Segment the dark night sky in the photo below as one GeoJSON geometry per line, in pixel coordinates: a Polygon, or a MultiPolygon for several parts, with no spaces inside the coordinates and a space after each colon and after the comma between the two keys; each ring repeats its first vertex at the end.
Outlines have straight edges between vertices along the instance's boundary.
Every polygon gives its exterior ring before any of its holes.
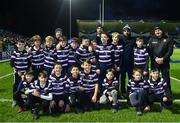
{"type": "MultiPolygon", "coordinates": [[[[48,35],[54,35],[54,28],[60,27],[64,29],[64,34],[68,36],[69,28],[69,0],[5,0],[3,1],[1,0],[0,15],[0,28],[15,31],[15,32],[31,36],[35,34],[39,34],[43,36],[48,35]]],[[[159,19],[180,20],[180,17],[178,13],[180,9],[178,0],[105,0],[105,19],[111,20],[122,19],[142,19],[140,18],[147,19],[159,19]]],[[[92,19],[99,19],[99,2],[102,0],[72,0],[72,28],[73,36],[77,35],[77,30],[76,19],[88,20],[92,19]]]]}

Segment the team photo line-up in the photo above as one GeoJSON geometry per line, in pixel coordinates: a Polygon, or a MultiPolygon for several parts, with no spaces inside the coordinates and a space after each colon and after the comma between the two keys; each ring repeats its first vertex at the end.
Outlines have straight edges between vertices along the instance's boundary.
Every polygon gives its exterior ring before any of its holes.
{"type": "Polygon", "coordinates": [[[150,38],[147,43],[145,43],[143,37],[131,37],[131,28],[128,24],[123,27],[122,32],[122,37],[117,31],[110,34],[103,31],[102,25],[98,24],[96,27],[96,33],[93,38],[91,37],[83,36],[79,38],[73,37],[69,43],[64,35],[63,37],[62,29],[58,27],[55,31],[55,36],[47,36],[43,42],[39,35],[35,35],[31,38],[32,42],[30,47],[27,47],[24,40],[17,40],[15,49],[11,56],[10,64],[14,70],[13,99],[13,106],[17,105],[19,106],[18,113],[24,112],[26,110],[31,110],[34,119],[39,119],[41,109],[42,113],[56,115],[60,113],[73,111],[76,113],[82,113],[90,109],[99,110],[104,105],[110,105],[113,113],[117,112],[121,104],[119,99],[127,99],[128,104],[135,107],[137,115],[141,115],[145,112],[151,111],[153,102],[160,102],[160,107],[161,111],[163,108],[172,104],[172,95],[170,83],[170,77],[169,73],[170,67],[170,57],[173,52],[173,40],[169,36],[165,34],[164,30],[159,26],[154,27],[153,34],[150,38]],[[128,76],[128,84],[126,84],[126,73],[128,76]]]}

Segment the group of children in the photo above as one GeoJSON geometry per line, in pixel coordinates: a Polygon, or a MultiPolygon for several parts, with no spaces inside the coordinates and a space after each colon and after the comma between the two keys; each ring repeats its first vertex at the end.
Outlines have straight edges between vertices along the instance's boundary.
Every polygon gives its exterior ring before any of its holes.
{"type": "MultiPolygon", "coordinates": [[[[60,36],[57,42],[54,42],[54,38],[51,36],[47,36],[44,43],[40,36],[36,35],[32,37],[33,45],[26,50],[24,40],[18,40],[16,44],[16,48],[11,57],[11,65],[14,69],[14,75],[15,77],[13,89],[13,99],[20,108],[19,108],[18,112],[24,112],[26,107],[32,110],[34,120],[39,118],[39,107],[37,104],[41,105],[44,113],[49,113],[56,114],[62,112],[68,112],[72,109],[75,109],[75,112],[83,112],[87,110],[91,107],[98,109],[101,104],[111,104],[113,113],[117,112],[119,104],[118,99],[120,92],[119,88],[120,84],[119,79],[123,56],[123,46],[120,41],[120,35],[117,31],[111,34],[112,38],[111,39],[108,33],[102,32],[100,38],[101,42],[99,44],[94,40],[90,41],[89,37],[82,36],[79,43],[78,38],[72,38],[71,42],[69,45],[65,36],[60,36]]],[[[167,83],[160,76],[159,70],[155,69],[151,70],[149,79],[148,70],[148,62],[149,56],[147,48],[144,46],[142,37],[136,37],[136,47],[134,47],[134,54],[131,54],[134,58],[133,78],[129,80],[127,89],[128,91],[128,98],[132,106],[135,106],[138,115],[142,115],[142,111],[149,111],[154,101],[159,100],[162,106],[168,100],[166,96],[166,89],[167,83]]]]}

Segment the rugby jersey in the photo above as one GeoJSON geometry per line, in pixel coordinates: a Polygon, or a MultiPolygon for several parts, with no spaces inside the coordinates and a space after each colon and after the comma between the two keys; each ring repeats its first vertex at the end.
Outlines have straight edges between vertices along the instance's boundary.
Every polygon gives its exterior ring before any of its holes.
{"type": "Polygon", "coordinates": [[[94,72],[96,72],[97,66],[97,62],[95,52],[94,50],[93,52],[91,52],[90,56],[91,66],[91,70],[94,72]],[[95,60],[94,61],[94,59],[95,59],[95,60]]]}
{"type": "Polygon", "coordinates": [[[100,64],[113,65],[114,63],[114,53],[113,46],[111,45],[98,45],[96,49],[96,58],[98,62],[98,64],[100,64]]]}
{"type": "Polygon", "coordinates": [[[67,45],[64,47],[59,48],[61,49],[56,50],[56,53],[57,57],[56,55],[57,59],[57,62],[61,64],[63,68],[68,66],[68,59],[70,48],[70,47],[71,46],[67,45]]]}
{"type": "Polygon", "coordinates": [[[50,47],[50,48],[46,46],[44,49],[44,67],[51,68],[53,68],[55,61],[55,52],[54,47],[50,47]]]}
{"type": "Polygon", "coordinates": [[[76,64],[75,56],[76,50],[77,49],[73,49],[71,48],[69,52],[68,61],[68,65],[71,66],[75,64],[76,64]]]}
{"type": "Polygon", "coordinates": [[[15,93],[19,92],[19,91],[24,92],[29,89],[27,88],[30,88],[32,83],[33,82],[28,82],[24,80],[20,82],[17,89],[15,93]]]}
{"type": "Polygon", "coordinates": [[[137,81],[133,79],[130,79],[128,83],[129,93],[130,94],[139,90],[147,90],[149,87],[149,85],[147,81],[145,80],[141,80],[137,81]]]}
{"type": "Polygon", "coordinates": [[[55,95],[61,95],[67,93],[69,89],[69,84],[67,82],[67,76],[66,75],[62,75],[59,77],[58,78],[55,74],[51,74],[49,78],[49,80],[52,84],[52,93],[55,95]]]}
{"type": "Polygon", "coordinates": [[[18,72],[25,72],[29,69],[30,65],[30,56],[28,52],[24,50],[25,51],[20,51],[16,50],[12,53],[11,58],[11,66],[14,67],[15,71],[18,72]]]}
{"type": "Polygon", "coordinates": [[[107,80],[109,79],[105,78],[102,84],[103,88],[106,89],[108,90],[106,91],[112,91],[110,90],[116,89],[117,91],[118,87],[118,81],[116,77],[115,77],[111,80],[107,80]]]}
{"type": "Polygon", "coordinates": [[[46,81],[44,88],[43,86],[42,88],[39,80],[35,80],[32,84],[31,82],[31,85],[29,89],[31,90],[35,89],[40,92],[40,95],[48,96],[47,95],[52,92],[52,85],[47,79],[47,83],[46,81]]]}
{"type": "Polygon", "coordinates": [[[85,73],[83,70],[80,74],[81,81],[82,81],[81,85],[84,89],[86,93],[90,93],[94,92],[95,88],[95,85],[98,84],[98,78],[96,73],[91,71],[90,73],[85,73]]]}
{"type": "Polygon", "coordinates": [[[75,58],[76,56],[76,61],[80,66],[82,63],[82,62],[88,59],[90,59],[92,54],[90,54],[92,53],[88,51],[88,46],[87,48],[82,46],[80,46],[76,51],[75,58]]]}
{"type": "Polygon", "coordinates": [[[146,48],[142,47],[142,48],[135,47],[137,48],[134,48],[134,64],[136,67],[140,67],[141,69],[146,70],[148,69],[148,59],[149,55],[146,48]]]}
{"type": "Polygon", "coordinates": [[[39,50],[34,49],[34,45],[29,52],[30,52],[32,66],[38,66],[36,67],[41,66],[43,66],[44,62],[44,53],[42,48],[37,49],[39,50]]]}
{"type": "Polygon", "coordinates": [[[72,76],[68,78],[67,81],[69,83],[70,87],[70,93],[78,92],[79,90],[79,86],[80,88],[81,82],[80,77],[76,78],[77,79],[73,78],[72,77],[72,76]]]}
{"type": "Polygon", "coordinates": [[[167,85],[167,82],[162,78],[158,78],[158,80],[154,81],[152,79],[148,80],[148,82],[150,87],[149,91],[150,89],[150,93],[157,94],[155,95],[164,94],[165,93],[167,85]]]}
{"type": "Polygon", "coordinates": [[[115,45],[113,45],[114,53],[114,64],[118,67],[120,67],[122,63],[122,56],[123,50],[123,46],[119,44],[115,45]]]}

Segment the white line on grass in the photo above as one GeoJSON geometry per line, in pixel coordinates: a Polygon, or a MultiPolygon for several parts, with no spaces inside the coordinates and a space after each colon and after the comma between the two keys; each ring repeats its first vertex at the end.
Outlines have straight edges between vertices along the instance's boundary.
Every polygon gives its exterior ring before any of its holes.
{"type": "Polygon", "coordinates": [[[176,78],[172,77],[170,77],[171,79],[176,81],[180,82],[180,80],[176,78]]]}
{"type": "Polygon", "coordinates": [[[7,60],[0,60],[0,63],[10,61],[10,59],[5,59],[7,60]]]}
{"type": "Polygon", "coordinates": [[[0,77],[0,79],[2,79],[9,76],[13,74],[14,73],[10,73],[8,74],[7,74],[3,76],[0,77]]]}
{"type": "Polygon", "coordinates": [[[6,99],[2,98],[1,97],[0,102],[12,102],[12,99],[6,99]]]}

